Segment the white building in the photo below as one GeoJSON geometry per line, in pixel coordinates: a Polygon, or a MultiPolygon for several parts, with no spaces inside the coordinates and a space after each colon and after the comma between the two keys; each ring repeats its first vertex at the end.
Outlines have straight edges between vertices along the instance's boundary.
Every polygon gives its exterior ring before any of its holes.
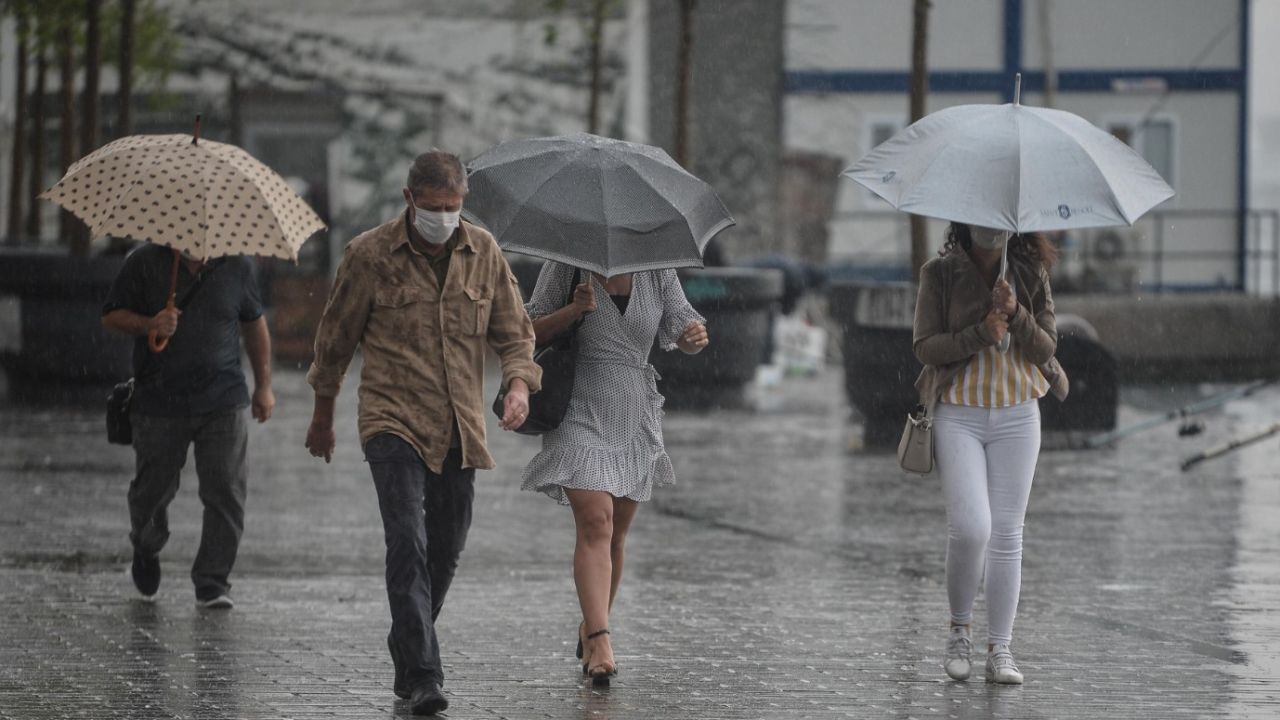
{"type": "MultiPolygon", "coordinates": [[[[1091,289],[1185,290],[1219,288],[1274,292],[1275,212],[1249,211],[1248,168],[1250,0],[948,0],[933,3],[929,27],[930,111],[957,104],[1011,102],[1016,72],[1023,74],[1023,104],[1054,106],[1080,115],[1131,143],[1178,193],[1130,228],[1072,232],[1065,239],[1064,283],[1091,289]],[[1046,99],[1045,86],[1056,81],[1056,93],[1046,99]],[[1261,246],[1262,258],[1250,256],[1261,246]]],[[[912,3],[901,0],[789,0],[784,141],[788,149],[834,154],[850,164],[906,124],[912,29],[912,3]]],[[[841,180],[829,254],[832,262],[904,275],[909,246],[905,218],[853,182],[841,180]]],[[[942,242],[943,223],[930,223],[934,244],[942,242]]]]}

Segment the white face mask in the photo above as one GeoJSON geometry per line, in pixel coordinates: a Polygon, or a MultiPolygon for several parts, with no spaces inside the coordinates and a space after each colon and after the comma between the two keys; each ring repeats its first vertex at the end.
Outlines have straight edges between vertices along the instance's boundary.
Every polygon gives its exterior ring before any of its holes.
{"type": "Polygon", "coordinates": [[[460,223],[460,212],[435,212],[415,208],[415,228],[425,241],[433,245],[440,245],[446,243],[460,223]]]}
{"type": "Polygon", "coordinates": [[[976,226],[970,226],[970,234],[973,244],[978,247],[990,250],[996,250],[1002,248],[1012,234],[1007,231],[993,229],[976,226]]]}

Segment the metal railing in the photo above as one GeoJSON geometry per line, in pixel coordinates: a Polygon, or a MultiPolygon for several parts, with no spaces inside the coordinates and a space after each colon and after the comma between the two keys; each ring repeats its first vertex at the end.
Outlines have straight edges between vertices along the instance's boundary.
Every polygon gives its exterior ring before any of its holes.
{"type": "MultiPolygon", "coordinates": [[[[1151,211],[1131,227],[1079,229],[1056,235],[1063,258],[1055,271],[1055,281],[1063,292],[1237,292],[1260,296],[1280,296],[1280,209],[1255,209],[1242,212],[1230,209],[1167,209],[1151,211]],[[1240,247],[1240,225],[1244,226],[1244,248],[1240,247]]],[[[860,210],[837,213],[833,216],[829,261],[835,266],[901,267],[904,271],[909,262],[909,215],[891,210],[860,210]]],[[[930,221],[931,249],[940,248],[945,228],[943,221],[930,221]]]]}

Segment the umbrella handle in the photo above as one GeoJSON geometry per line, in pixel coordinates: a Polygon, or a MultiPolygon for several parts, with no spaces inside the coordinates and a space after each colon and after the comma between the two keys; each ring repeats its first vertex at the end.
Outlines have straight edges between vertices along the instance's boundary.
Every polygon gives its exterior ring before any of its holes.
{"type": "MultiPolygon", "coordinates": [[[[166,310],[176,310],[176,294],[179,265],[181,259],[179,251],[175,248],[173,252],[173,261],[171,273],[171,285],[166,310]]],[[[158,331],[154,330],[149,331],[148,342],[150,350],[154,353],[160,353],[166,349],[171,336],[160,338],[158,331]]]]}
{"type": "MultiPolygon", "coordinates": [[[[1008,270],[1008,245],[1011,237],[1007,235],[1003,244],[1000,268],[997,280],[1004,278],[1008,270]]],[[[1011,337],[1007,331],[1005,335],[997,345],[998,352],[1007,353],[1011,345],[1011,337]]]]}

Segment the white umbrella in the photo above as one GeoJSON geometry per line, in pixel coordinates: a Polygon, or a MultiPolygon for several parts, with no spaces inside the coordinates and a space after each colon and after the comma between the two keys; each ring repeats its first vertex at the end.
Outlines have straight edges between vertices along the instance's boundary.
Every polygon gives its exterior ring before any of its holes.
{"type": "MultiPolygon", "coordinates": [[[[1059,110],[1022,106],[1019,101],[1021,78],[1017,77],[1014,103],[1001,105],[977,104],[954,106],[928,115],[890,138],[842,173],[905,212],[1014,233],[1129,225],[1150,209],[1174,195],[1174,191],[1144,159],[1126,144],[1075,114],[1059,110]]],[[[1007,241],[999,275],[1004,277],[1007,266],[1007,241]]]]}
{"type": "Polygon", "coordinates": [[[1132,224],[1139,216],[1175,194],[1172,188],[1129,146],[1075,114],[1059,110],[1023,106],[1016,102],[1002,105],[962,105],[944,109],[922,118],[880,145],[843,173],[905,212],[994,229],[1022,233],[1132,224]]]}

